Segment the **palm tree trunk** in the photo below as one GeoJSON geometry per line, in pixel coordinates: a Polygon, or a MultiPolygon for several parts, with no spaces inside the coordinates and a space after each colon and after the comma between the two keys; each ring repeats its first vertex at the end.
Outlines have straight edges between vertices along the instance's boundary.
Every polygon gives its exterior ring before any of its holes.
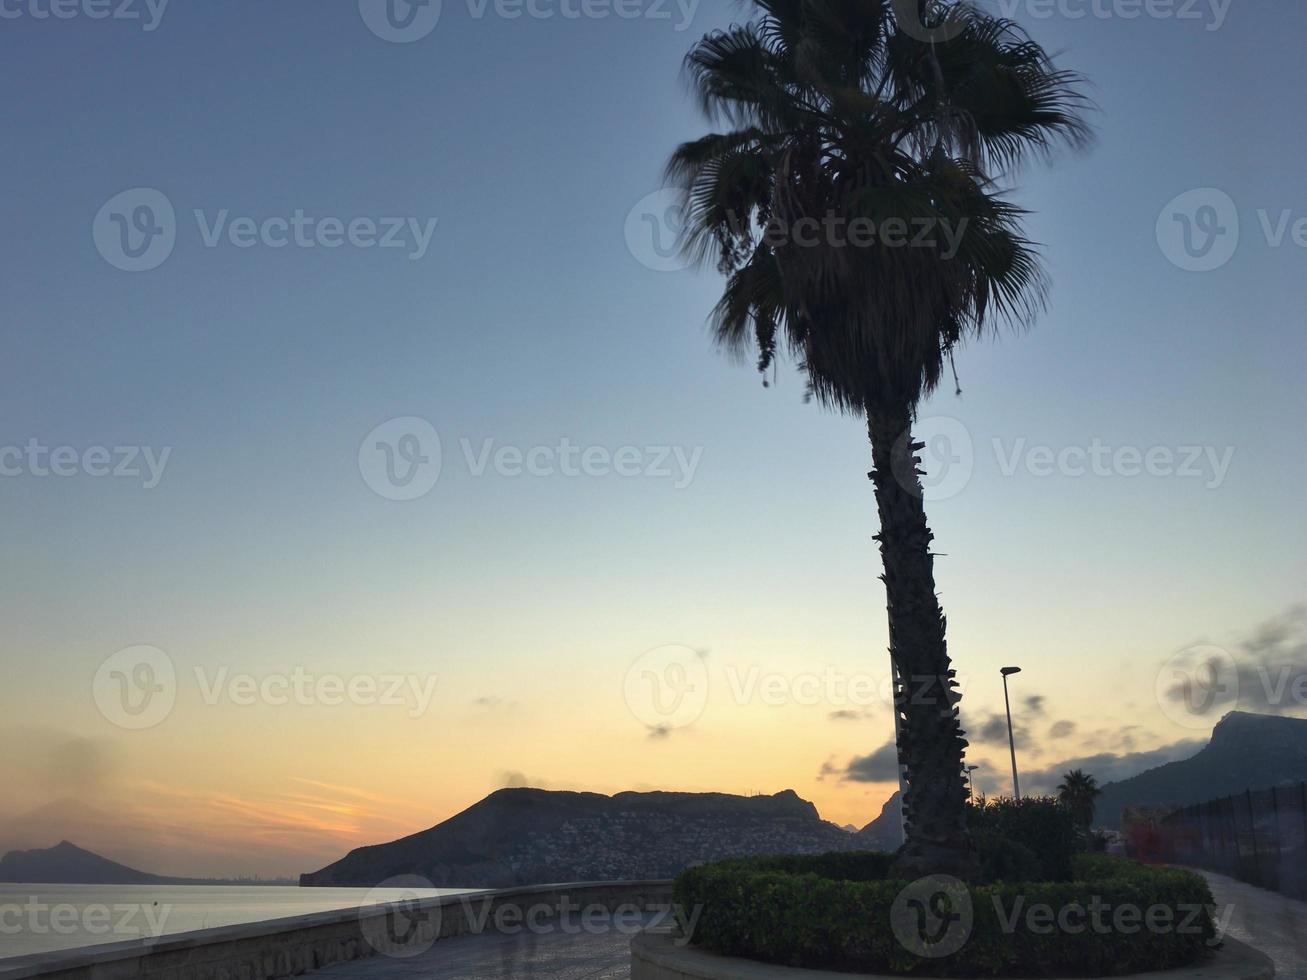
{"type": "Polygon", "coordinates": [[[900,679],[894,695],[900,730],[899,758],[907,770],[907,790],[903,801],[906,841],[894,865],[895,877],[914,878],[929,874],[949,874],[967,881],[977,879],[980,866],[967,827],[963,756],[966,745],[955,708],[959,699],[946,647],[945,620],[936,595],[930,544],[933,538],[924,511],[917,453],[922,446],[912,441],[908,408],[867,411],[874,469],[869,475],[874,484],[881,526],[878,536],[883,561],[891,656],[900,679]]]}

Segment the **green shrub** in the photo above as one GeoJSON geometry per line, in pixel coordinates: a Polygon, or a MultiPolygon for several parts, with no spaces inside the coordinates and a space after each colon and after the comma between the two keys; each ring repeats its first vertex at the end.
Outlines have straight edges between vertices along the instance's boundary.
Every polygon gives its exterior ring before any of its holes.
{"type": "Polygon", "coordinates": [[[867,876],[889,865],[890,855],[834,855],[730,860],[689,869],[676,878],[675,899],[689,917],[698,914],[692,941],[716,952],[798,967],[937,976],[1102,976],[1178,968],[1195,962],[1213,947],[1215,932],[1208,908],[1212,900],[1204,880],[1193,872],[1149,867],[1109,855],[1082,854],[1071,861],[1075,881],[989,884],[971,887],[955,912],[970,905],[970,928],[960,946],[939,957],[920,956],[897,940],[890,914],[907,882],[867,876]],[[1118,915],[1137,908],[1139,925],[1118,915]]]}
{"type": "Polygon", "coordinates": [[[979,839],[1003,838],[1019,843],[1034,853],[1041,865],[1041,873],[1036,877],[1053,881],[1066,881],[1072,878],[1072,857],[1084,848],[1083,834],[1070,810],[1051,797],[1042,798],[1000,799],[969,808],[969,824],[973,834],[979,839]]]}
{"type": "Polygon", "coordinates": [[[1016,882],[1037,881],[1043,878],[1042,863],[1034,852],[1022,843],[998,835],[990,831],[975,833],[975,844],[980,855],[982,880],[988,882],[1016,882]]]}
{"type": "Polygon", "coordinates": [[[818,855],[771,855],[724,859],[713,863],[711,867],[724,869],[739,868],[754,872],[773,872],[795,874],[815,874],[823,878],[850,881],[880,881],[887,877],[895,855],[882,852],[832,852],[818,855]]]}

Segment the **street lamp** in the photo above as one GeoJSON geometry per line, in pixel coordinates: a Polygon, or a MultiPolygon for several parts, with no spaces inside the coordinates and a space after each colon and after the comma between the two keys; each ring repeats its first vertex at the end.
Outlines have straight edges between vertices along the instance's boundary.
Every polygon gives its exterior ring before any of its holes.
{"type": "Polygon", "coordinates": [[[1012,720],[1007,680],[1008,676],[1020,672],[1022,668],[1014,666],[1000,668],[1003,679],[1011,759],[1013,780],[1014,800],[1020,797],[1012,720]]]}
{"type": "Polygon", "coordinates": [[[981,766],[973,764],[964,767],[967,779],[969,795],[969,801],[974,803],[974,780],[973,773],[981,766]]]}

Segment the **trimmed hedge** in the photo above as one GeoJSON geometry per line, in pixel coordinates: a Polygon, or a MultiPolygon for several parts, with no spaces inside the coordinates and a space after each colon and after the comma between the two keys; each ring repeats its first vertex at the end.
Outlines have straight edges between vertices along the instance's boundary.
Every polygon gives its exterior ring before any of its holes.
{"type": "MultiPolygon", "coordinates": [[[[1215,931],[1209,910],[1213,900],[1204,880],[1193,872],[1148,867],[1110,855],[1084,854],[1072,859],[1073,882],[1005,883],[971,886],[957,905],[933,906],[934,911],[960,913],[965,941],[943,948],[926,944],[915,952],[896,938],[894,921],[903,929],[905,906],[900,902],[897,921],[890,914],[908,882],[874,877],[887,870],[892,856],[881,853],[730,859],[682,871],[675,881],[675,900],[695,924],[691,941],[715,952],[797,967],[931,976],[978,977],[1106,976],[1176,968],[1194,963],[1215,947],[1215,931]]],[[[934,925],[951,921],[949,916],[933,920],[934,925]]]]}
{"type": "MultiPolygon", "coordinates": [[[[1000,840],[1018,843],[1032,852],[1039,862],[1039,870],[1029,876],[1029,880],[1068,881],[1073,877],[1072,861],[1075,854],[1086,849],[1083,829],[1077,824],[1071,811],[1051,797],[1017,799],[1003,798],[968,808],[968,824],[980,847],[983,861],[987,856],[985,843],[1000,840]]],[[[987,874],[986,879],[1018,880],[1003,874],[987,874]]]]}

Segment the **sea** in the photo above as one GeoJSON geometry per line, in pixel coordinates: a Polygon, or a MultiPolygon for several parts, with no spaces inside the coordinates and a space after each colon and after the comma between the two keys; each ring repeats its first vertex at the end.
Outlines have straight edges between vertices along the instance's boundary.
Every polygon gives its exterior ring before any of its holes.
{"type": "Polygon", "coordinates": [[[0,959],[17,956],[169,935],[201,929],[285,918],[332,910],[356,908],[407,898],[466,893],[467,889],[302,888],[294,885],[145,885],[7,884],[0,884],[0,959]]]}

